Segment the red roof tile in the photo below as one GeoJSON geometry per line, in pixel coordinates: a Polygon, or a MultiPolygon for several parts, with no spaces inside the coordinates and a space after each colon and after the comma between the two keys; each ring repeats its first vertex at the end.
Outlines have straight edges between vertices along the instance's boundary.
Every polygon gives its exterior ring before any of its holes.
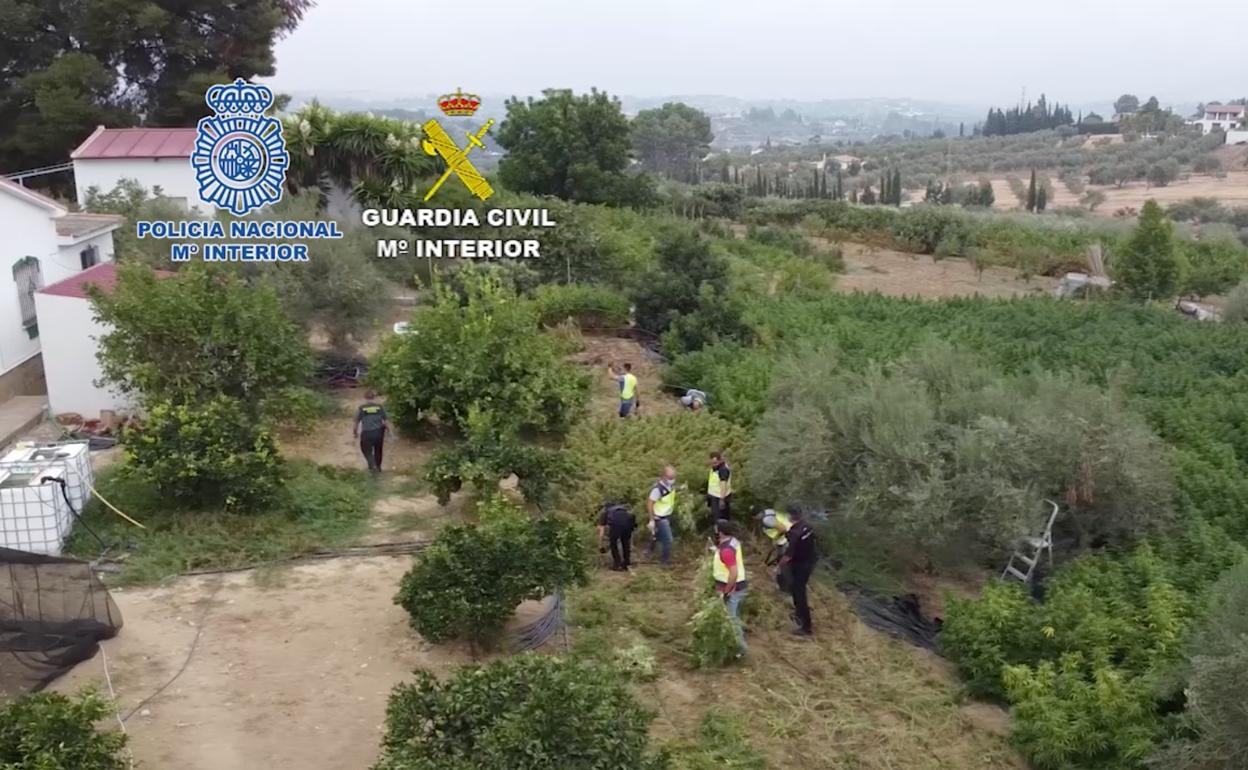
{"type": "Polygon", "coordinates": [[[193,128],[144,128],[108,129],[100,127],[71,154],[71,159],[152,158],[190,158],[194,147],[197,130],[193,128]]]}
{"type": "MultiPolygon", "coordinates": [[[[39,293],[56,296],[83,298],[87,298],[86,289],[87,285],[95,285],[106,293],[110,293],[116,285],[118,278],[117,266],[115,262],[103,262],[51,285],[38,289],[39,293]]],[[[170,271],[156,270],[157,277],[168,277],[176,274],[170,271]]]]}

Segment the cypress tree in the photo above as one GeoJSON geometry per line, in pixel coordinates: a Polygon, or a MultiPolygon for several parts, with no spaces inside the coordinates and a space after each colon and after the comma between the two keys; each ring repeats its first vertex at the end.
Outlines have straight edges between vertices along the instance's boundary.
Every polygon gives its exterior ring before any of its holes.
{"type": "Polygon", "coordinates": [[[893,175],[890,185],[890,193],[893,205],[900,206],[902,190],[901,187],[901,177],[899,169],[895,169],[893,175]]]}
{"type": "Polygon", "coordinates": [[[1042,186],[1038,189],[1036,205],[1037,212],[1042,212],[1045,210],[1047,203],[1047,192],[1045,187],[1042,186]]]}
{"type": "Polygon", "coordinates": [[[1031,173],[1026,205],[1026,211],[1035,213],[1037,204],[1037,196],[1036,173],[1033,167],[1031,173]]]}

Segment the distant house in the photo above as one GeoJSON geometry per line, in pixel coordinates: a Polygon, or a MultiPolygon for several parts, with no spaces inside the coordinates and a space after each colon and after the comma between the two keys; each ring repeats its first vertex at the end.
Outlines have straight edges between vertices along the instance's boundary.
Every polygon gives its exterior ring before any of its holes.
{"type": "Polygon", "coordinates": [[[862,159],[853,155],[841,154],[829,158],[825,158],[825,162],[831,170],[842,169],[848,169],[850,165],[856,163],[862,166],[862,159]]]}
{"type": "Polygon", "coordinates": [[[4,236],[0,241],[0,402],[19,395],[40,395],[45,392],[44,373],[41,357],[41,342],[48,336],[39,323],[34,296],[39,289],[99,264],[112,261],[114,252],[112,234],[122,223],[118,216],[72,213],[60,202],[0,178],[0,222],[4,222],[4,236]]]}
{"type": "Polygon", "coordinates": [[[1216,130],[1228,131],[1245,126],[1246,110],[1244,105],[1209,104],[1205,106],[1203,117],[1188,121],[1188,125],[1199,126],[1202,134],[1206,134],[1216,130]]]}
{"type": "Polygon", "coordinates": [[[205,207],[200,198],[194,170],[189,160],[194,149],[197,131],[193,128],[137,128],[111,129],[100,126],[71,154],[78,203],[84,206],[88,190],[93,187],[104,193],[111,191],[124,179],[135,180],[148,191],[158,186],[164,195],[188,210],[205,207]]]}

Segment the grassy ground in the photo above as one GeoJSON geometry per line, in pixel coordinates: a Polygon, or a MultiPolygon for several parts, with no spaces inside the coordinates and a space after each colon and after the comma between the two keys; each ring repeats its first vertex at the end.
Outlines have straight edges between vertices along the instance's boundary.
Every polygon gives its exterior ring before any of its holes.
{"type": "Polygon", "coordinates": [[[588,587],[570,594],[573,646],[577,653],[606,659],[641,642],[653,651],[660,671],[654,681],[638,684],[643,702],[658,711],[655,736],[675,753],[677,769],[690,770],[705,768],[803,767],[836,770],[966,770],[1022,767],[1006,739],[985,728],[961,702],[957,677],[941,659],[863,627],[825,573],[813,587],[817,636],[813,641],[789,636],[789,603],[760,568],[751,572],[752,591],[744,610],[751,652],[743,664],[718,671],[697,671],[692,666],[689,627],[697,562],[704,558],[696,547],[686,546],[678,567],[669,573],[645,563],[626,575],[600,571],[588,587]],[[739,750],[722,751],[735,743],[739,750]]]}
{"type": "Polygon", "coordinates": [[[88,528],[109,546],[109,558],[123,561],[122,573],[109,580],[112,585],[156,582],[189,570],[243,567],[349,543],[367,527],[371,505],[378,492],[378,484],[363,471],[318,466],[300,461],[288,465],[289,479],[283,494],[270,510],[229,514],[218,511],[176,511],[168,508],[156,490],[140,481],[126,478],[120,467],[110,467],[101,473],[96,485],[101,494],[147,527],[140,530],[107,510],[95,499],[87,507],[84,518],[87,527],[75,527],[67,547],[71,554],[90,560],[99,556],[102,548],[88,528]]]}

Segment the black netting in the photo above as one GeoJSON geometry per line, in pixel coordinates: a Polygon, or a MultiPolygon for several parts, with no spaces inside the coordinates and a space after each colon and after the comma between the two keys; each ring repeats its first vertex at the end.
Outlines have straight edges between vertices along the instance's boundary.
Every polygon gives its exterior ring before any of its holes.
{"type": "Polygon", "coordinates": [[[0,548],[0,703],[44,687],[78,663],[96,655],[100,641],[114,637],[122,626],[121,614],[104,586],[85,562],[0,548]]]}

